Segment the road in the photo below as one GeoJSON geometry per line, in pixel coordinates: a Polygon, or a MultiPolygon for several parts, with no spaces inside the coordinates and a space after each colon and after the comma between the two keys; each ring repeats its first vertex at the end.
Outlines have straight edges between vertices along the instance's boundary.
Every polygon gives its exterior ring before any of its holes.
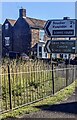
{"type": "Polygon", "coordinates": [[[24,115],[24,116],[21,117],[24,118],[73,118],[77,117],[77,88],[76,91],[72,94],[74,95],[70,95],[72,96],[67,99],[68,100],[63,101],[60,103],[53,105],[47,105],[39,106],[39,107],[41,110],[37,112],[24,115]]]}

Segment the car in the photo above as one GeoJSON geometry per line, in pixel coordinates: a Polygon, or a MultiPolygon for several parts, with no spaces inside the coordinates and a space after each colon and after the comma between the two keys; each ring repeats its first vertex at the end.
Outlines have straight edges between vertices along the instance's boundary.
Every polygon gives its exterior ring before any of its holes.
{"type": "Polygon", "coordinates": [[[27,54],[23,53],[21,55],[21,59],[24,60],[29,60],[29,56],[27,54]]]}

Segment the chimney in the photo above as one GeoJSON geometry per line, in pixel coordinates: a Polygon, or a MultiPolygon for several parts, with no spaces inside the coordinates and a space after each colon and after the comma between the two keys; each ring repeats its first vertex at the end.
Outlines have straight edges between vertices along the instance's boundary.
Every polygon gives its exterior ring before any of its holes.
{"type": "Polygon", "coordinates": [[[22,17],[26,17],[26,9],[21,8],[20,10],[19,8],[19,17],[24,18],[22,17]]]}
{"type": "Polygon", "coordinates": [[[71,18],[70,17],[63,17],[63,20],[67,20],[71,18]]]}

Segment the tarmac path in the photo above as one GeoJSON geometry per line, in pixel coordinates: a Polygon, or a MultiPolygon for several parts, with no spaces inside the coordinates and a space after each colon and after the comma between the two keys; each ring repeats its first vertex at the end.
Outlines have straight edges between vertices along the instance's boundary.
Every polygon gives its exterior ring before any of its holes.
{"type": "Polygon", "coordinates": [[[39,107],[41,110],[37,112],[28,114],[26,114],[20,118],[77,118],[77,88],[76,90],[73,94],[72,96],[71,94],[71,97],[64,101],[63,101],[60,103],[53,105],[47,105],[39,106],[39,107]]]}

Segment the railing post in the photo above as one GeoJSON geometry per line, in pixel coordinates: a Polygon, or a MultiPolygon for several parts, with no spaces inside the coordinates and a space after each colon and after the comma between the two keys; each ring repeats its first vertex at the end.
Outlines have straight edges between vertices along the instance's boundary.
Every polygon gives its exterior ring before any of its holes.
{"type": "Polygon", "coordinates": [[[10,73],[10,69],[8,64],[8,77],[9,89],[9,95],[10,105],[10,109],[12,109],[12,94],[11,91],[12,93],[11,88],[11,84],[10,73]]]}
{"type": "Polygon", "coordinates": [[[74,65],[73,69],[74,67],[74,76],[73,81],[75,81],[76,77],[76,66],[74,65]]]}
{"type": "Polygon", "coordinates": [[[53,94],[54,96],[54,70],[53,72],[54,68],[54,63],[52,63],[52,84],[53,94]]]}

